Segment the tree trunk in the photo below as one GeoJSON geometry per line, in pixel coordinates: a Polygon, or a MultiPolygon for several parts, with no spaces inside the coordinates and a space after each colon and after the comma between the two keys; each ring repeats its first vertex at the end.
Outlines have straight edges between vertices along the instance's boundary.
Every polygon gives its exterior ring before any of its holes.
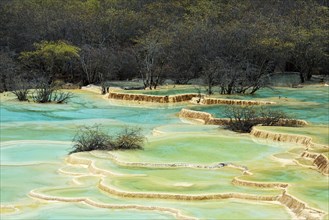
{"type": "Polygon", "coordinates": [[[255,92],[259,90],[259,87],[254,87],[250,93],[250,94],[254,94],[255,92]]]}
{"type": "Polygon", "coordinates": [[[212,95],[213,94],[212,91],[212,87],[211,82],[208,82],[208,95],[212,95]]]}
{"type": "Polygon", "coordinates": [[[1,89],[4,91],[0,91],[0,92],[4,92],[8,91],[7,87],[6,76],[5,78],[5,73],[3,73],[1,77],[1,81],[2,85],[0,88],[1,89]]]}
{"type": "Polygon", "coordinates": [[[306,73],[306,80],[309,80],[307,81],[311,80],[312,76],[312,68],[309,68],[306,73]]]}
{"type": "Polygon", "coordinates": [[[305,82],[305,78],[303,73],[301,71],[299,75],[300,77],[301,83],[304,83],[305,82]]]}
{"type": "Polygon", "coordinates": [[[106,94],[106,87],[102,86],[101,89],[101,94],[104,95],[106,94]]]}

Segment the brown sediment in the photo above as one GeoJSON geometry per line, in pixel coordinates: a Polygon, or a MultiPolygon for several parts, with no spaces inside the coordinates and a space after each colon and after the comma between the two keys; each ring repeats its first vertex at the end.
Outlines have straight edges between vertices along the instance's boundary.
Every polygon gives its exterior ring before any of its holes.
{"type": "Polygon", "coordinates": [[[195,93],[185,94],[175,95],[161,96],[157,95],[137,94],[122,93],[114,92],[110,92],[108,96],[109,99],[115,99],[129,101],[136,101],[147,102],[166,103],[170,103],[185,102],[190,101],[193,97],[197,97],[199,95],[195,93]]]}
{"type": "Polygon", "coordinates": [[[284,190],[282,194],[276,197],[276,201],[288,208],[298,219],[316,220],[321,219],[327,214],[321,210],[315,209],[310,207],[305,203],[290,195],[286,192],[287,187],[288,189],[289,184],[283,183],[265,183],[242,180],[235,178],[231,181],[235,185],[247,186],[251,187],[264,188],[283,188],[284,190]]]}
{"type": "Polygon", "coordinates": [[[214,98],[204,97],[204,98],[200,100],[200,104],[210,105],[213,104],[220,104],[237,105],[260,105],[275,104],[275,102],[267,101],[261,101],[245,100],[227,99],[214,98]]]}
{"type": "Polygon", "coordinates": [[[230,193],[198,194],[179,194],[148,192],[129,192],[116,189],[114,187],[106,185],[104,181],[100,181],[98,185],[99,189],[110,194],[115,195],[122,197],[137,198],[145,198],[166,199],[183,200],[188,201],[209,200],[228,199],[232,198],[249,200],[264,201],[276,201],[278,196],[255,195],[251,194],[237,193],[230,193]]]}
{"type": "Polygon", "coordinates": [[[228,99],[213,98],[205,97],[204,96],[200,97],[200,94],[194,93],[183,94],[175,95],[158,95],[138,94],[128,93],[110,92],[108,96],[109,99],[113,99],[131,101],[151,102],[162,103],[172,103],[192,101],[195,103],[207,105],[216,104],[242,105],[256,105],[275,104],[275,102],[265,101],[242,100],[228,99]]]}
{"type": "Polygon", "coordinates": [[[199,120],[203,121],[204,124],[208,124],[210,120],[214,119],[213,118],[211,114],[206,112],[192,110],[186,109],[183,108],[179,113],[179,117],[184,118],[190,119],[199,120]]]}
{"type": "Polygon", "coordinates": [[[308,124],[305,120],[293,119],[280,119],[276,124],[275,122],[275,126],[279,126],[296,127],[302,127],[308,125],[308,124]]]}
{"type": "Polygon", "coordinates": [[[245,186],[261,188],[287,188],[288,186],[288,184],[286,183],[271,183],[257,182],[242,180],[236,177],[232,180],[232,184],[236,185],[245,186]]]}
{"type": "MultiPolygon", "coordinates": [[[[308,152],[306,149],[301,155],[300,157],[310,161],[310,163],[313,165],[307,165],[303,163],[299,162],[298,158],[294,159],[294,162],[299,165],[306,168],[314,169],[320,172],[321,172],[318,168],[319,167],[315,166],[314,162],[315,158],[317,158],[319,154],[318,153],[314,153],[308,152]]],[[[322,172],[322,173],[326,175],[328,174],[326,174],[322,172]]]]}
{"type": "MultiPolygon", "coordinates": [[[[214,118],[210,113],[186,109],[183,108],[179,113],[179,117],[196,120],[201,120],[205,124],[214,125],[218,125],[222,126],[227,125],[230,121],[230,119],[224,118],[214,118]]],[[[275,126],[303,126],[307,125],[307,122],[303,120],[291,119],[281,119],[280,121],[275,124],[275,126]]]]}
{"type": "Polygon", "coordinates": [[[191,94],[187,94],[175,95],[169,96],[169,102],[172,103],[181,102],[190,101],[192,98],[200,96],[198,94],[194,93],[189,93],[191,94]]]}
{"type": "Polygon", "coordinates": [[[293,135],[289,134],[277,133],[261,130],[257,129],[258,128],[253,127],[251,133],[250,131],[250,135],[259,138],[268,139],[272,141],[284,142],[300,144],[306,146],[306,147],[310,147],[312,138],[308,137],[307,137],[299,135],[293,135]]]}
{"type": "Polygon", "coordinates": [[[227,124],[229,121],[229,119],[214,118],[210,113],[199,111],[191,110],[183,108],[179,113],[179,117],[184,118],[203,121],[204,124],[215,125],[227,125],[227,124]]]}
{"type": "MultiPolygon", "coordinates": [[[[284,191],[282,195],[271,196],[263,195],[256,195],[240,193],[228,193],[206,194],[181,194],[159,193],[130,192],[119,190],[111,186],[105,184],[102,177],[98,185],[99,189],[110,194],[122,197],[135,198],[145,198],[168,199],[192,201],[205,200],[228,199],[232,198],[259,201],[277,201],[286,207],[300,219],[321,219],[326,213],[320,210],[309,207],[303,202],[288,194],[284,191]]],[[[235,177],[232,181],[233,184],[238,185],[255,187],[262,188],[287,188],[289,184],[283,183],[264,183],[241,180],[235,177]]],[[[148,167],[153,166],[162,168],[163,164],[142,163],[132,163],[119,161],[113,154],[111,158],[116,158],[116,162],[120,163],[123,165],[134,166],[139,165],[148,167]]],[[[74,161],[78,161],[88,165],[92,162],[89,159],[75,158],[74,161]]],[[[178,163],[176,164],[168,164],[163,166],[178,167],[183,166],[192,167],[187,164],[178,163]]],[[[120,208],[120,207],[104,204],[106,208],[120,208]]],[[[235,166],[239,169],[246,169],[242,166],[238,166],[231,164],[227,164],[230,166],[235,166]]],[[[122,204],[121,208],[131,208],[131,205],[126,206],[122,204]]],[[[74,202],[82,202],[81,198],[76,198],[74,202]]],[[[65,198],[59,201],[72,201],[72,199],[67,199],[65,198]]],[[[53,197],[48,197],[47,200],[57,200],[53,197]]],[[[95,206],[100,207],[104,206],[97,203],[95,206]]],[[[175,215],[180,211],[176,210],[175,215]]]]}
{"type": "MultiPolygon", "coordinates": [[[[257,129],[254,126],[250,134],[255,137],[260,138],[269,139],[273,141],[275,141],[293,143],[304,145],[307,148],[322,148],[329,149],[329,146],[315,143],[313,142],[311,137],[309,137],[301,135],[297,135],[282,133],[276,133],[257,129]]],[[[313,159],[313,164],[319,172],[325,175],[329,175],[329,162],[328,158],[324,155],[323,154],[313,153],[306,151],[305,151],[301,154],[301,158],[302,157],[313,159]]]]}
{"type": "Polygon", "coordinates": [[[155,206],[151,206],[133,205],[135,204],[128,205],[108,204],[94,201],[88,198],[79,198],[81,197],[73,198],[68,198],[53,196],[44,195],[36,192],[33,190],[28,193],[30,197],[48,201],[72,202],[80,202],[96,207],[100,208],[115,209],[134,209],[144,211],[155,211],[163,213],[166,213],[171,215],[178,219],[196,219],[196,218],[189,216],[183,215],[180,210],[172,208],[161,207],[155,206]]]}
{"type": "Polygon", "coordinates": [[[314,159],[318,156],[318,153],[313,153],[306,151],[304,151],[301,155],[301,157],[309,158],[314,159]]]}
{"type": "MultiPolygon", "coordinates": [[[[200,195],[171,194],[165,193],[148,193],[132,192],[120,191],[106,185],[101,181],[98,186],[100,190],[116,196],[134,198],[146,198],[169,199],[188,201],[213,200],[226,199],[231,199],[229,198],[257,201],[273,202],[277,201],[286,207],[300,219],[307,219],[311,220],[320,219],[327,213],[310,207],[305,203],[290,195],[285,190],[281,195],[273,196],[262,196],[249,194],[237,193],[204,194],[200,195]]],[[[28,195],[34,198],[50,201],[73,202],[82,202],[98,208],[119,209],[133,209],[149,211],[156,211],[168,213],[179,219],[196,219],[182,214],[180,210],[171,208],[159,207],[155,206],[127,205],[108,204],[94,201],[88,198],[81,197],[73,198],[68,198],[44,195],[36,192],[33,189],[28,195]]]]}
{"type": "Polygon", "coordinates": [[[284,142],[300,144],[305,146],[306,147],[324,148],[328,148],[328,146],[326,145],[318,144],[313,142],[311,137],[304,136],[302,135],[298,135],[283,133],[279,133],[262,130],[253,127],[251,132],[250,134],[255,137],[260,138],[268,139],[273,141],[284,142]]]}
{"type": "Polygon", "coordinates": [[[282,195],[280,195],[277,199],[281,204],[285,206],[290,210],[300,219],[315,220],[322,219],[326,214],[325,212],[310,207],[305,203],[290,195],[285,191],[284,191],[282,195]]]}
{"type": "Polygon", "coordinates": [[[326,175],[329,175],[329,161],[327,157],[322,154],[320,154],[314,159],[313,163],[317,168],[320,172],[326,175]]]}

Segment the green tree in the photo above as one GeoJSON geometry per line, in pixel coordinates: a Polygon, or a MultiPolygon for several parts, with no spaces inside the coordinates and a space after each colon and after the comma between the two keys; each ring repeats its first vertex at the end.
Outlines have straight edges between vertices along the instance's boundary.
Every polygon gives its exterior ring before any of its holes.
{"type": "Polygon", "coordinates": [[[26,67],[31,68],[38,69],[47,73],[50,78],[50,82],[57,78],[61,78],[62,77],[67,78],[68,76],[66,75],[71,67],[74,61],[79,58],[79,54],[80,48],[77,47],[63,41],[42,41],[42,42],[34,44],[36,50],[32,51],[22,52],[21,51],[20,56],[21,61],[25,64],[26,67]]]}

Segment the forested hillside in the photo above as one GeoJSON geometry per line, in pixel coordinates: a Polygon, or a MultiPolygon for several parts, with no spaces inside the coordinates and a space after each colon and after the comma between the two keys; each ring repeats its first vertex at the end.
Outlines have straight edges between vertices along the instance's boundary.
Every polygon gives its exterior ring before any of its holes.
{"type": "Polygon", "coordinates": [[[42,76],[50,83],[56,80],[84,85],[102,83],[109,80],[124,80],[138,78],[143,80],[145,88],[154,89],[166,79],[171,79],[176,83],[187,83],[192,79],[201,78],[211,94],[211,86],[219,86],[221,93],[229,94],[238,93],[254,93],[260,88],[268,84],[267,76],[276,70],[300,72],[301,82],[310,80],[313,74],[328,74],[329,46],[329,14],[327,1],[304,0],[182,0],[31,0],[0,0],[0,51],[1,91],[9,90],[16,86],[18,78],[28,80],[42,76]]]}

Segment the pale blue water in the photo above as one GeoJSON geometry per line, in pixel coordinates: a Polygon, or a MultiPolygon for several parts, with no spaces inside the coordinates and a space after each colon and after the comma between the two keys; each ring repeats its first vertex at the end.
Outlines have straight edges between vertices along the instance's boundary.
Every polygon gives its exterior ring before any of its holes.
{"type": "MultiPolygon", "coordinates": [[[[215,161],[236,162],[254,169],[256,164],[264,164],[272,154],[284,151],[285,147],[269,143],[263,144],[256,143],[246,136],[242,138],[238,135],[221,130],[215,127],[189,126],[181,122],[177,115],[183,106],[177,105],[143,106],[133,107],[113,105],[99,96],[88,92],[77,91],[74,99],[67,104],[48,104],[20,103],[15,100],[1,100],[0,112],[1,166],[1,202],[5,204],[19,204],[28,201],[37,202],[27,196],[30,190],[48,188],[54,190],[64,188],[67,197],[75,196],[74,190],[69,190],[77,186],[72,182],[72,176],[59,174],[58,169],[66,166],[65,159],[72,145],[71,141],[79,126],[86,125],[101,124],[108,132],[116,133],[126,125],[140,126],[151,139],[146,145],[147,149],[126,155],[127,161],[149,161],[154,163],[186,161],[196,163],[210,163],[215,161]],[[162,139],[152,136],[152,129],[157,129],[170,137],[162,139]],[[184,133],[191,135],[184,137],[179,137],[184,133]]],[[[254,204],[243,201],[235,202],[231,200],[219,201],[194,202],[188,203],[173,201],[154,201],[146,199],[134,199],[120,198],[102,193],[94,184],[90,186],[92,192],[89,196],[123,204],[135,202],[139,204],[152,205],[157,204],[164,207],[178,207],[186,213],[202,218],[234,218],[238,219],[244,217],[262,219],[266,216],[273,219],[278,218],[285,219],[290,216],[282,206],[258,203],[254,204]]],[[[135,210],[119,210],[95,208],[81,204],[67,203],[46,203],[37,207],[24,207],[19,213],[2,215],[3,219],[131,219],[174,219],[172,215],[155,212],[143,212],[135,210]]],[[[147,174],[148,178],[156,180],[151,187],[160,187],[157,182],[161,183],[170,180],[174,183],[176,179],[170,170],[162,170],[166,175],[160,175],[161,169],[154,168],[150,169],[145,168],[123,167],[119,165],[110,163],[105,160],[100,160],[95,164],[110,170],[130,174],[147,174]]],[[[329,104],[323,100],[323,93],[315,94],[315,102],[320,109],[315,111],[308,107],[294,106],[284,109],[293,112],[312,121],[321,123],[328,116],[322,108],[329,104]]],[[[191,179],[191,183],[202,171],[188,173],[188,169],[177,170],[177,176],[181,171],[180,181],[191,179]]],[[[224,106],[193,106],[194,109],[205,110],[220,115],[224,106]]],[[[288,95],[308,100],[313,96],[307,92],[305,96],[294,94],[288,91],[288,95]]],[[[247,188],[242,186],[241,191],[250,192],[259,191],[247,188]]],[[[274,93],[264,91],[264,98],[274,93]]],[[[210,176],[212,172],[205,172],[205,174],[210,176]]],[[[281,175],[279,171],[272,175],[281,175]]],[[[283,108],[283,106],[278,106],[274,108],[283,108]]],[[[207,176],[200,179],[208,179],[207,176]]]]}
{"type": "MultiPolygon", "coordinates": [[[[284,104],[268,105],[266,107],[276,110],[281,110],[286,113],[292,118],[294,118],[308,121],[309,122],[319,124],[329,124],[329,87],[321,87],[309,88],[308,90],[304,89],[279,88],[273,89],[264,89],[260,90],[257,94],[253,95],[239,96],[227,96],[227,98],[247,99],[260,98],[264,99],[277,98],[281,96],[282,99],[289,98],[304,102],[310,102],[313,104],[304,104],[300,103],[293,105],[287,101],[287,105],[284,104]]],[[[205,111],[212,114],[216,117],[225,117],[224,110],[227,105],[214,105],[210,106],[194,106],[190,109],[201,111],[205,111]]]]}
{"type": "Polygon", "coordinates": [[[261,98],[266,100],[266,98],[270,98],[274,97],[278,98],[279,96],[282,98],[289,98],[296,99],[300,101],[304,101],[307,102],[311,101],[314,102],[327,104],[329,101],[329,87],[327,86],[311,86],[313,87],[301,88],[292,88],[280,87],[269,89],[271,88],[265,88],[258,91],[255,94],[251,95],[237,96],[239,95],[226,96],[229,98],[246,99],[261,98]]]}
{"type": "Polygon", "coordinates": [[[74,134],[79,126],[84,125],[103,124],[106,129],[110,131],[117,131],[125,125],[142,126],[145,133],[149,133],[156,126],[174,123],[178,123],[181,121],[174,115],[179,111],[181,107],[160,106],[161,108],[152,107],[154,108],[140,106],[138,107],[128,107],[112,105],[98,96],[87,92],[80,92],[75,95],[73,100],[67,104],[46,104],[24,103],[19,103],[13,99],[1,103],[0,113],[1,133],[0,137],[2,141],[15,140],[52,140],[71,141],[74,134]]]}

